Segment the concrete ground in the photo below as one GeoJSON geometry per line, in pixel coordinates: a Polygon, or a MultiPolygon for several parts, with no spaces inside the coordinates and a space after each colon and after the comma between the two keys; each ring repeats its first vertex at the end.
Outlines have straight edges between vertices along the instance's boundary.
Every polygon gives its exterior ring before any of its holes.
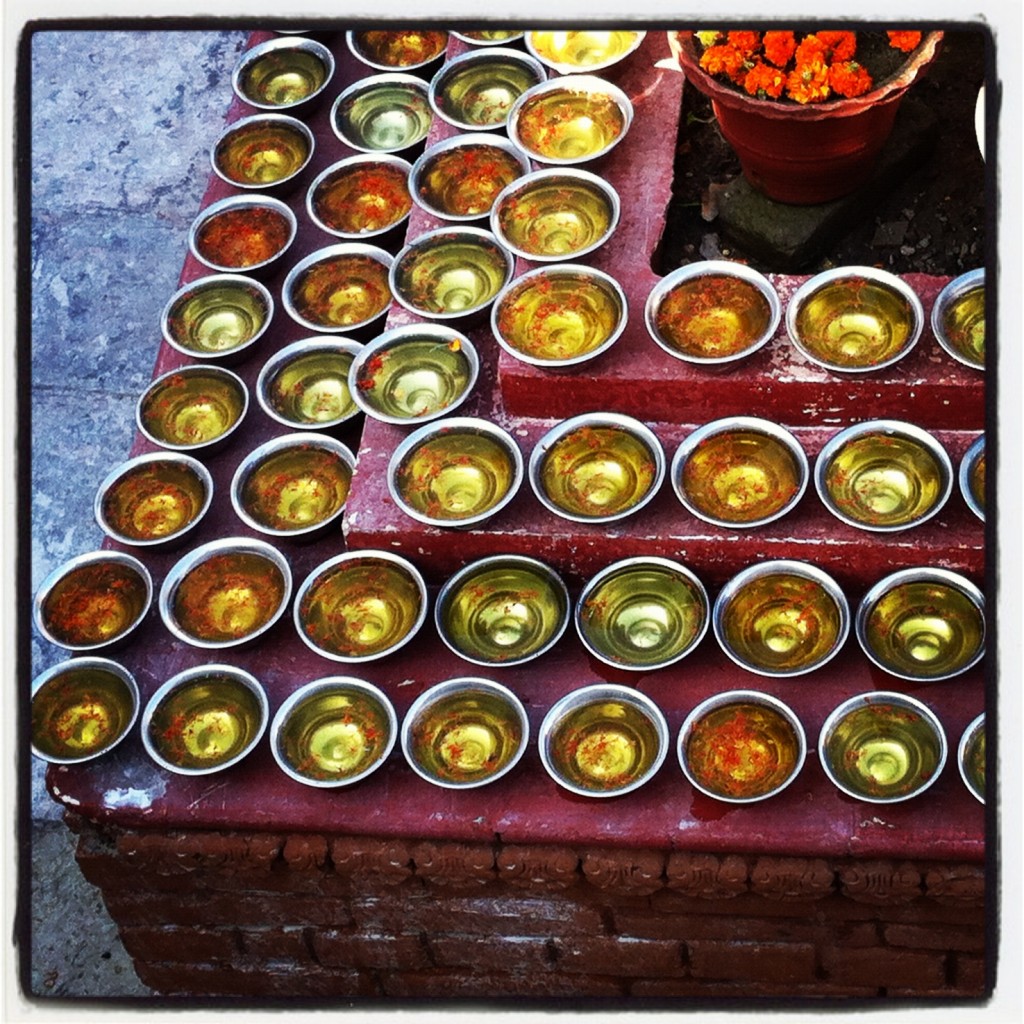
{"type": "MultiPolygon", "coordinates": [[[[187,251],[187,230],[197,211],[209,177],[209,146],[222,127],[232,96],[230,77],[248,33],[214,31],[45,31],[32,36],[26,69],[31,75],[30,135],[19,140],[31,150],[30,180],[21,181],[31,202],[31,251],[32,289],[31,352],[21,351],[19,372],[31,375],[31,480],[30,547],[32,592],[51,569],[102,544],[91,507],[102,476],[127,455],[134,433],[134,403],[150,379],[160,338],[159,317],[174,289],[187,251]]],[[[21,935],[20,956],[29,959],[31,982],[25,998],[146,996],[150,991],[138,981],[97,890],[85,882],[74,860],[74,840],[44,787],[44,764],[31,759],[31,892],[18,895],[31,903],[31,936],[21,935]]],[[[32,678],[67,655],[34,633],[30,642],[32,678]]]]}

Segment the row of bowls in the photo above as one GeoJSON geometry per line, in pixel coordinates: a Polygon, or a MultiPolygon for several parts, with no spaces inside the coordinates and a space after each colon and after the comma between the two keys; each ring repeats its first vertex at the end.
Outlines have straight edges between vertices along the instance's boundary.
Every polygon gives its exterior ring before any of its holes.
{"type": "MultiPolygon", "coordinates": [[[[271,753],[286,776],[319,789],[353,785],[383,766],[400,736],[405,760],[421,778],[447,789],[485,786],[508,774],[523,758],[531,729],[524,704],[510,688],[479,676],[454,678],[430,686],[412,703],[400,726],[393,704],[380,688],[356,677],[330,676],[300,686],[283,701],[272,719],[265,689],[250,672],[215,663],[184,670],[156,689],[142,712],[141,735],[146,752],[161,767],[181,775],[206,775],[238,763],[258,745],[269,725],[271,753]]],[[[669,727],[662,709],[646,694],[622,685],[604,683],[580,687],[550,705],[539,728],[538,749],[544,769],[563,789],[587,797],[612,797],[631,792],[654,777],[669,753],[669,727]]],[[[800,718],[782,700],[756,690],[734,690],[713,695],[690,709],[678,732],[676,747],[680,767],[693,788],[725,803],[749,804],[779,794],[796,779],[806,760],[807,740],[800,718]]],[[[817,741],[820,763],[832,783],[849,797],[877,804],[904,801],[925,791],[939,777],[948,756],[942,723],[925,703],[897,692],[873,691],[846,699],[827,716],[817,741]]],[[[113,749],[134,727],[141,701],[134,677],[116,662],[94,656],[54,665],[33,687],[32,720],[33,752],[43,759],[66,764],[95,759],[113,749]]],[[[985,802],[985,715],[981,713],[964,729],[957,753],[961,776],[972,795],[985,802]]]]}
{"type": "MultiPolygon", "coordinates": [[[[728,417],[710,421],[691,431],[678,445],[668,468],[663,444],[649,426],[623,413],[586,413],[557,422],[533,445],[528,464],[510,431],[482,418],[448,415],[469,394],[480,368],[470,338],[429,324],[393,328],[365,346],[320,340],[295,343],[266,363],[256,383],[262,409],[293,431],[257,447],[241,461],[231,486],[232,504],[244,522],[273,537],[318,533],[342,514],[356,458],[346,446],[322,433],[360,411],[389,424],[417,426],[394,449],[386,475],[391,498],[406,515],[433,527],[478,528],[512,501],[526,475],[537,498],[548,511],[570,521],[593,524],[620,521],[653,501],[668,473],[675,494],[687,511],[701,520],[730,530],[763,527],[792,511],[802,498],[812,474],[805,448],[791,430],[759,417],[728,417]],[[284,516],[271,510],[287,484],[290,501],[321,483],[332,485],[284,516]]],[[[194,364],[159,375],[139,399],[136,416],[141,434],[169,453],[117,466],[99,488],[98,521],[110,536],[127,544],[166,539],[166,528],[186,529],[201,517],[212,485],[191,456],[223,446],[242,423],[248,408],[249,390],[237,373],[212,364],[194,364]],[[176,464],[182,477],[174,496],[189,475],[192,517],[178,522],[159,520],[149,534],[117,509],[136,502],[143,477],[150,493],[159,492],[154,469],[176,464]]],[[[813,474],[816,493],[831,514],[849,526],[873,532],[897,532],[922,525],[943,509],[956,483],[970,510],[985,520],[985,436],[977,436],[955,467],[944,445],[931,433],[906,421],[866,420],[834,432],[817,455],[813,474]]]]}
{"type": "MultiPolygon", "coordinates": [[[[853,617],[842,589],[831,576],[810,563],[786,558],[756,563],[732,576],[712,604],[701,580],[681,562],[654,556],[632,557],[612,563],[587,580],[573,608],[564,580],[542,560],[504,553],[473,561],[445,581],[434,607],[435,626],[444,643],[463,659],[479,665],[512,666],[538,658],[558,643],[571,618],[588,653],[612,667],[646,672],[674,664],[693,652],[711,625],[720,648],[741,668],[766,676],[793,677],[819,669],[841,650],[854,619],[857,640],[871,662],[893,676],[918,682],[943,680],[964,673],[983,658],[985,638],[984,595],[965,576],[940,568],[910,568],[887,575],[866,591],[853,617]]],[[[310,571],[296,592],[292,615],[297,634],[315,654],[342,663],[366,663],[392,654],[415,638],[427,618],[429,599],[423,576],[409,560],[389,552],[360,549],[331,556],[310,571]]],[[[211,541],[184,554],[165,575],[157,600],[161,620],[175,638],[197,648],[219,650],[246,644],[263,635],[286,613],[293,592],[290,563],[273,545],[258,539],[230,537],[211,541]]],[[[133,555],[101,550],[72,558],[46,578],[33,603],[38,630],[49,641],[72,651],[91,652],[123,642],[147,617],[155,591],[148,569],[133,555]]]]}

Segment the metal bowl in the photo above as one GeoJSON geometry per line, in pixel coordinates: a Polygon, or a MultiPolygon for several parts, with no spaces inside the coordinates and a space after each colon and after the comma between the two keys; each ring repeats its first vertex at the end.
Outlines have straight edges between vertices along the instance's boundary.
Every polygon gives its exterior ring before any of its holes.
{"type": "Polygon", "coordinates": [[[352,331],[382,323],[392,302],[388,278],[393,256],[380,247],[358,242],[341,242],[314,251],[296,263],[288,273],[282,287],[282,302],[289,315],[301,326],[316,333],[330,333],[352,331]]]}
{"type": "Polygon", "coordinates": [[[482,47],[501,46],[519,40],[525,35],[524,31],[516,29],[494,30],[494,29],[485,30],[465,31],[461,32],[451,31],[450,35],[472,47],[482,47]]]}
{"type": "Polygon", "coordinates": [[[232,87],[236,95],[247,104],[264,110],[308,113],[322,95],[333,77],[335,69],[334,57],[328,48],[315,40],[291,36],[284,38],[275,38],[256,45],[247,50],[232,74],[232,87]]]}
{"type": "Polygon", "coordinates": [[[607,273],[581,264],[557,264],[536,268],[518,276],[505,287],[495,300],[491,313],[491,329],[500,346],[513,357],[530,365],[552,369],[571,368],[592,360],[608,350],[623,333],[628,319],[628,303],[621,285],[607,273]]]}
{"type": "Polygon", "coordinates": [[[465,566],[446,581],[438,595],[435,607],[435,624],[440,637],[448,647],[465,660],[480,665],[518,665],[538,658],[552,648],[564,634],[570,615],[570,597],[564,581],[551,567],[540,561],[526,556],[499,554],[479,559],[465,566]]]}
{"type": "Polygon", "coordinates": [[[139,430],[148,440],[170,451],[211,453],[224,445],[243,420],[248,409],[249,399],[248,389],[240,377],[228,369],[213,365],[193,364],[171,370],[157,377],[140,397],[136,409],[136,419],[139,430]]]}
{"type": "Polygon", "coordinates": [[[958,479],[960,490],[965,502],[973,513],[981,520],[985,520],[985,435],[982,434],[974,440],[961,459],[959,466],[958,479]]]}
{"type": "Polygon", "coordinates": [[[968,790],[980,803],[985,804],[986,771],[985,713],[983,712],[968,724],[961,736],[957,751],[957,762],[961,778],[968,790]]]}
{"type": "Polygon", "coordinates": [[[315,148],[314,134],[302,120],[283,114],[265,113],[242,118],[228,125],[216,140],[211,150],[211,168],[223,180],[236,188],[278,192],[287,190],[312,160],[315,148]]]}
{"type": "Polygon", "coordinates": [[[387,656],[409,642],[419,630],[427,615],[428,596],[423,577],[411,562],[389,552],[373,550],[348,551],[328,559],[312,570],[298,589],[293,613],[296,630],[303,641],[315,652],[334,661],[352,663],[374,660],[387,656]]]}
{"type": "Polygon", "coordinates": [[[362,153],[342,159],[328,167],[313,180],[307,192],[306,208],[311,220],[324,231],[346,240],[355,240],[383,235],[407,221],[413,205],[408,186],[411,164],[402,157],[389,153],[362,153]]]}
{"type": "Polygon", "coordinates": [[[409,181],[411,195],[416,203],[430,214],[447,221],[466,222],[487,218],[497,198],[506,189],[532,170],[527,155],[506,138],[483,132],[462,132],[430,145],[412,165],[409,181]]]}
{"type": "Polygon", "coordinates": [[[429,29],[404,28],[391,30],[372,29],[347,31],[345,35],[346,45],[353,56],[366,65],[378,71],[385,72],[400,70],[407,72],[431,68],[444,59],[448,43],[448,31],[429,29]]]}
{"type": "Polygon", "coordinates": [[[682,564],[665,558],[641,556],[624,559],[610,564],[591,578],[580,593],[575,609],[575,625],[583,644],[592,655],[606,664],[629,670],[650,671],[678,662],[694,650],[707,631],[710,617],[708,594],[698,577],[682,564]]]}
{"type": "Polygon", "coordinates": [[[542,765],[559,786],[577,795],[602,798],[624,795],[640,787],[652,778],[664,762],[670,742],[667,723],[661,709],[646,695],[632,688],[608,683],[601,683],[580,688],[562,697],[547,712],[539,729],[538,744],[542,765]]]}
{"type": "Polygon", "coordinates": [[[276,271],[283,256],[295,240],[298,228],[296,215],[289,206],[280,200],[267,195],[251,193],[230,196],[214,202],[200,211],[192,223],[188,235],[189,250],[197,261],[216,272],[233,274],[237,273],[264,278],[276,271]]]}
{"type": "Polygon", "coordinates": [[[300,340],[284,347],[272,355],[262,367],[257,379],[256,388],[257,399],[264,412],[277,422],[292,429],[330,430],[359,415],[361,411],[349,392],[348,381],[351,363],[363,346],[354,340],[333,336],[324,336],[300,340]]]}
{"type": "Polygon", "coordinates": [[[849,525],[872,532],[894,532],[918,526],[935,516],[946,503],[954,483],[953,467],[947,451],[930,433],[912,424],[893,420],[870,420],[840,430],[822,448],[815,463],[814,482],[821,501],[834,516],[849,525]]]}
{"type": "Polygon", "coordinates": [[[805,493],[810,473],[807,457],[802,446],[790,431],[770,421],[755,417],[727,417],[707,423],[693,431],[680,443],[673,458],[669,475],[675,494],[686,509],[703,521],[727,528],[755,528],[777,520],[795,508],[805,493]]]}
{"type": "Polygon", "coordinates": [[[528,472],[530,483],[538,499],[549,511],[570,521],[597,523],[617,521],[640,510],[654,498],[665,475],[664,452],[656,435],[641,422],[631,417],[614,413],[591,413],[569,418],[554,426],[536,444],[529,459],[528,472]]]}
{"type": "Polygon", "coordinates": [[[508,774],[523,757],[529,737],[529,723],[523,703],[510,689],[493,681],[476,677],[462,677],[443,681],[424,691],[412,704],[403,721],[401,733],[402,750],[408,763],[419,776],[432,784],[449,789],[469,789],[489,784],[508,774]]]}
{"type": "Polygon", "coordinates": [[[514,260],[490,232],[468,226],[438,228],[419,235],[398,253],[390,269],[389,286],[394,298],[405,308],[422,317],[433,320],[454,320],[480,313],[488,308],[513,276],[514,260]]]}
{"type": "Polygon", "coordinates": [[[377,686],[365,681],[347,676],[330,676],[305,684],[288,696],[277,711],[271,724],[270,739],[273,756],[283,772],[296,781],[315,788],[336,788],[354,784],[364,779],[382,766],[394,747],[398,734],[398,721],[392,702],[377,686]]]}
{"type": "Polygon", "coordinates": [[[36,628],[46,641],[71,651],[88,652],[111,647],[124,641],[143,621],[151,606],[153,594],[152,578],[146,566],[132,555],[111,550],[97,550],[74,557],[55,568],[44,578],[34,597],[33,610],[36,628]]]}
{"type": "Polygon", "coordinates": [[[620,199],[614,188],[602,178],[578,168],[544,168],[531,172],[508,185],[495,199],[490,214],[490,228],[502,244],[517,255],[536,262],[565,262],[594,251],[609,239],[617,227],[621,211],[620,199]]]}
{"type": "Polygon", "coordinates": [[[700,702],[686,717],[678,735],[677,756],[684,775],[693,787],[708,796],[730,804],[756,803],[777,795],[793,782],[805,764],[807,748],[806,735],[798,716],[784,702],[764,692],[740,689],[716,694],[700,702]]]}
{"type": "Polygon", "coordinates": [[[171,546],[182,542],[188,532],[194,529],[207,513],[211,505],[214,489],[212,476],[202,463],[186,454],[167,452],[142,454],[117,465],[101,482],[94,501],[94,512],[97,523],[107,536],[122,544],[153,549],[171,546]]]}
{"type": "Polygon", "coordinates": [[[374,75],[358,80],[343,90],[333,104],[330,121],[332,129],[341,142],[358,151],[373,153],[394,153],[413,148],[426,138],[431,121],[427,82],[411,74],[392,73],[374,75]]]}
{"type": "Polygon", "coordinates": [[[733,576],[719,592],[712,613],[712,625],[717,640],[728,657],[743,668],[761,675],[782,678],[806,674],[824,665],[838,653],[849,635],[851,617],[847,600],[842,590],[833,578],[815,566],[798,560],[777,559],[751,565],[733,576]]]}
{"type": "Polygon", "coordinates": [[[915,291],[900,276],[872,267],[851,266],[834,268],[813,276],[796,290],[786,308],[786,328],[792,344],[809,361],[835,373],[856,374],[875,372],[896,363],[912,350],[920,337],[925,320],[922,304],[915,291]]]}
{"type": "Polygon", "coordinates": [[[545,80],[546,71],[539,61],[522,51],[501,47],[470,50],[446,62],[431,80],[428,97],[432,109],[444,121],[463,131],[478,131],[505,127],[515,101],[528,89],[545,80]]]}
{"type": "Polygon", "coordinates": [[[886,672],[906,680],[935,682],[959,675],[976,665],[984,655],[985,635],[984,594],[964,576],[941,568],[920,567],[894,572],[879,581],[865,593],[858,607],[855,622],[857,639],[868,658],[886,672]]]}
{"type": "Polygon", "coordinates": [[[487,420],[469,417],[451,417],[423,425],[406,437],[393,452],[387,471],[387,484],[392,499],[405,514],[418,521],[436,527],[477,527],[492,518],[514,498],[523,480],[524,464],[518,445],[508,432],[487,420]]]}
{"type": "Polygon", "coordinates": [[[158,606],[164,626],[179,640],[201,649],[222,649],[250,642],[266,633],[284,613],[291,595],[292,576],[288,561],[274,546],[262,540],[243,537],[225,537],[203,544],[184,555],[167,573],[159,593],[158,606]]]}
{"type": "Polygon", "coordinates": [[[980,268],[960,275],[945,285],[938,295],[932,308],[930,318],[932,330],[939,344],[946,353],[963,365],[980,370],[985,370],[985,335],[986,321],[985,298],[985,268],[980,268]]]}
{"type": "Polygon", "coordinates": [[[516,101],[508,116],[508,137],[533,160],[549,165],[568,166],[602,158],[627,135],[633,119],[633,107],[627,95],[613,83],[593,75],[572,75],[542,81],[526,90],[516,101]]]}
{"type": "Polygon", "coordinates": [[[465,401],[475,385],[479,372],[479,358],[469,337],[450,328],[435,324],[421,323],[392,328],[366,345],[356,356],[350,369],[349,388],[354,399],[363,411],[378,420],[402,426],[412,426],[450,414],[465,401]]]}
{"type": "Polygon", "coordinates": [[[239,762],[255,748],[265,732],[269,718],[269,703],[262,685],[248,672],[230,665],[210,664],[190,668],[178,673],[161,685],[148,701],[142,717],[141,734],[146,753],[161,767],[180,775],[199,776],[221,771],[239,762]]]}
{"type": "Polygon", "coordinates": [[[568,75],[582,72],[593,73],[608,69],[629,57],[642,43],[646,35],[644,31],[587,29],[575,31],[547,30],[526,32],[525,44],[528,51],[545,65],[561,75],[568,75]]]}
{"type": "Polygon", "coordinates": [[[781,303],[775,288],[765,276],[745,265],[724,260],[709,260],[683,265],[660,280],[649,293],[644,312],[647,331],[656,344],[670,355],[690,365],[706,369],[727,369],[763,348],[774,336],[781,318],[781,303]]]}
{"type": "Polygon", "coordinates": [[[870,803],[895,803],[920,795],[938,780],[947,758],[947,740],[939,718],[923,703],[902,693],[874,691],[849,698],[831,712],[822,726],[818,744],[819,760],[830,781],[848,796],[870,803]]]}
{"type": "Polygon", "coordinates": [[[31,749],[35,756],[50,763],[67,765],[85,762],[106,754],[119,744],[132,729],[138,716],[140,701],[138,686],[132,674],[123,666],[106,658],[79,656],[52,666],[33,680],[31,702],[31,749]]]}
{"type": "Polygon", "coordinates": [[[231,481],[230,494],[232,507],[244,524],[270,538],[308,539],[321,536],[339,524],[348,497],[356,457],[345,444],[324,434],[296,432],[274,437],[255,448],[239,464],[231,481]]]}

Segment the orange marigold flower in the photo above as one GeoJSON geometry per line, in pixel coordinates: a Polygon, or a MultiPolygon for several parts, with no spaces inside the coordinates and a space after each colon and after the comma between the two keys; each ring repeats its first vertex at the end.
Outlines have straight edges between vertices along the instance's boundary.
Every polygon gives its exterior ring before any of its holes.
{"type": "Polygon", "coordinates": [[[768,61],[780,68],[785,67],[796,51],[796,43],[793,31],[769,31],[764,33],[763,42],[764,55],[768,61]]]}
{"type": "Polygon", "coordinates": [[[842,62],[851,60],[856,52],[857,42],[855,33],[848,31],[819,31],[816,36],[830,52],[830,56],[833,62],[842,62]]]}
{"type": "Polygon", "coordinates": [[[818,60],[824,62],[827,56],[827,48],[816,34],[808,34],[801,41],[795,51],[796,65],[806,65],[818,60]]]}
{"type": "Polygon", "coordinates": [[[733,47],[727,44],[723,44],[710,47],[704,51],[700,59],[700,66],[711,75],[724,74],[734,78],[743,69],[745,61],[743,55],[733,47]]]}
{"type": "Polygon", "coordinates": [[[850,98],[861,95],[869,90],[873,84],[871,76],[868,70],[854,61],[846,61],[838,64],[833,64],[829,69],[829,85],[834,92],[844,97],[850,98]]]}
{"type": "Polygon", "coordinates": [[[766,63],[758,63],[746,73],[743,83],[743,87],[748,94],[762,98],[777,98],[781,95],[786,83],[786,74],[781,70],[766,63]]]}
{"type": "Polygon", "coordinates": [[[921,33],[914,31],[888,31],[887,35],[889,39],[890,46],[899,49],[904,52],[909,52],[917,47],[921,40],[921,33]]]}
{"type": "Polygon", "coordinates": [[[745,57],[749,57],[754,54],[761,44],[760,33],[753,31],[731,31],[727,33],[727,43],[735,48],[745,57]]]}
{"type": "Polygon", "coordinates": [[[800,64],[787,77],[786,88],[787,94],[798,103],[820,102],[828,98],[830,91],[828,80],[828,68],[821,58],[800,64]]]}

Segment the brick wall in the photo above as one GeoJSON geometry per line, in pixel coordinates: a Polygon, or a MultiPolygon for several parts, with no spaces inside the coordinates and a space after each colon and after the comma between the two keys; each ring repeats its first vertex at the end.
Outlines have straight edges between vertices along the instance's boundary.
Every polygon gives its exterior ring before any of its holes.
{"type": "Polygon", "coordinates": [[[77,817],[70,820],[79,837],[77,859],[86,878],[99,887],[143,982],[162,995],[265,998],[580,997],[642,998],[859,997],[981,998],[986,992],[984,876],[981,866],[939,863],[748,857],[639,850],[423,842],[369,838],[210,832],[151,833],[100,828],[77,817]]]}

